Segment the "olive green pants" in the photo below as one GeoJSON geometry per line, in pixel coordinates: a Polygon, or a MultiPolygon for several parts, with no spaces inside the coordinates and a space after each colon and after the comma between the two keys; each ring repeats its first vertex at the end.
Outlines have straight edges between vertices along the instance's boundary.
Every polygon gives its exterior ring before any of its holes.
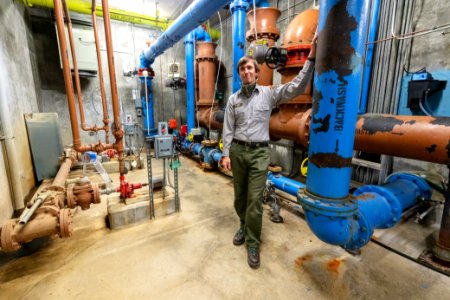
{"type": "Polygon", "coordinates": [[[245,229],[245,236],[247,247],[258,247],[260,243],[262,224],[262,196],[267,176],[267,170],[269,163],[269,147],[250,148],[245,146],[232,143],[230,150],[230,156],[232,168],[235,198],[234,205],[236,212],[240,220],[241,227],[245,229]]]}

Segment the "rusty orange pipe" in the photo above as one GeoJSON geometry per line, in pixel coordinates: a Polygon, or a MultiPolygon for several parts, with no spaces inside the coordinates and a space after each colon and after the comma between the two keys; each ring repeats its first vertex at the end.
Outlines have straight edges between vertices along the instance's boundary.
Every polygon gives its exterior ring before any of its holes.
{"type": "Polygon", "coordinates": [[[117,86],[114,61],[112,39],[110,20],[109,7],[107,0],[102,0],[103,13],[105,36],[107,49],[107,53],[110,82],[112,100],[112,104],[114,119],[114,125],[115,125],[113,134],[115,138],[114,148],[118,153],[120,175],[123,176],[125,172],[124,165],[124,154],[123,137],[124,133],[122,127],[120,119],[120,110],[118,97],[117,90],[117,86]]]}
{"type": "Polygon", "coordinates": [[[218,110],[217,106],[212,107],[214,108],[208,107],[203,107],[198,110],[196,114],[196,117],[199,123],[203,126],[209,129],[222,129],[223,127],[224,111],[218,110]]]}
{"type": "Polygon", "coordinates": [[[69,111],[73,141],[73,146],[75,150],[79,152],[94,151],[112,148],[112,145],[99,143],[90,145],[81,145],[80,134],[78,124],[78,119],[76,111],[73,83],[70,68],[67,45],[64,27],[63,10],[61,0],[54,0],[54,8],[55,18],[59,40],[60,51],[63,67],[63,75],[64,79],[69,111]]]}
{"type": "Polygon", "coordinates": [[[99,77],[100,89],[102,101],[104,130],[105,130],[105,141],[107,145],[109,142],[109,118],[106,99],[104,84],[101,55],[100,48],[100,42],[98,34],[97,22],[96,17],[96,0],[92,0],[92,21],[95,41],[98,66],[98,73],[99,77]]]}
{"type": "Polygon", "coordinates": [[[73,28],[72,24],[67,5],[65,0],[62,0],[63,11],[65,16],[68,29],[69,42],[70,46],[73,66],[74,71],[75,85],[77,93],[77,97],[79,106],[80,119],[81,125],[82,130],[87,131],[93,131],[95,132],[106,129],[103,127],[99,127],[95,125],[90,127],[87,126],[85,122],[84,106],[84,102],[82,93],[81,88],[79,76],[74,40],[72,32],[73,32],[73,28]]]}
{"type": "MultiPolygon", "coordinates": [[[[278,9],[270,7],[262,7],[256,9],[256,24],[254,21],[254,10],[249,11],[247,14],[247,19],[250,25],[250,29],[246,32],[246,38],[249,43],[255,43],[257,38],[259,43],[263,43],[270,47],[274,46],[280,35],[280,31],[276,25],[278,19],[281,13],[278,9]],[[257,37],[255,34],[255,26],[256,27],[257,37]]],[[[257,81],[259,85],[269,86],[273,84],[273,69],[271,69],[265,64],[261,64],[259,77],[257,81]]]]}
{"type": "Polygon", "coordinates": [[[70,117],[74,148],[78,151],[80,151],[76,148],[79,148],[81,143],[80,140],[80,135],[78,125],[75,102],[73,85],[71,76],[69,60],[66,41],[64,29],[63,15],[62,10],[61,0],[54,0],[54,8],[55,18],[59,39],[60,51],[62,60],[63,68],[63,73],[68,103],[70,117]]]}
{"type": "MultiPolygon", "coordinates": [[[[366,114],[358,117],[356,128],[356,132],[354,149],[370,153],[382,154],[425,161],[442,164],[450,164],[450,118],[442,117],[385,115],[377,114],[366,114]]],[[[309,110],[304,113],[293,111],[283,116],[276,112],[271,117],[269,127],[271,138],[284,138],[300,142],[306,148],[309,143],[309,124],[311,116],[311,111],[309,110]]]]}
{"type": "Polygon", "coordinates": [[[366,152],[382,154],[444,164],[450,164],[450,118],[442,117],[416,116],[403,116],[371,114],[366,114],[358,117],[356,126],[355,149],[366,152]]]}

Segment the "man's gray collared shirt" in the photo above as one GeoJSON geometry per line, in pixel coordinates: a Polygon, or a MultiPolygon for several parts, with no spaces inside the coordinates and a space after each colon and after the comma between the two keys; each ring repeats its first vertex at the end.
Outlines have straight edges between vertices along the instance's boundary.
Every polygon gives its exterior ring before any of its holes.
{"type": "Polygon", "coordinates": [[[248,99],[240,90],[231,95],[228,101],[225,112],[223,131],[223,156],[229,156],[229,151],[233,138],[247,142],[261,142],[270,140],[269,133],[269,122],[272,109],[275,106],[288,101],[298,96],[305,90],[314,70],[314,63],[308,60],[305,64],[304,67],[294,79],[288,83],[273,87],[269,87],[257,85],[251,95],[248,99]]]}

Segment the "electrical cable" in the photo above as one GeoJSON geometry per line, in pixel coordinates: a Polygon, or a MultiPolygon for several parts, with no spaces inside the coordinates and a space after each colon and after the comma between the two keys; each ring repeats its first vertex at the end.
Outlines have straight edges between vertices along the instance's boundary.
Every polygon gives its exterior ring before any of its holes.
{"type": "Polygon", "coordinates": [[[427,107],[426,103],[428,96],[429,89],[428,91],[425,91],[425,97],[422,101],[422,98],[419,102],[419,106],[422,112],[426,115],[431,117],[432,115],[429,111],[427,107]]]}
{"type": "Polygon", "coordinates": [[[391,37],[366,43],[371,44],[388,41],[393,39],[400,40],[408,39],[428,34],[441,30],[446,30],[444,29],[450,28],[450,23],[432,27],[433,28],[414,31],[413,31],[399,35],[395,35],[395,22],[394,22],[396,17],[397,1],[393,1],[394,3],[394,8],[392,14],[392,19],[393,21],[391,25],[391,37]]]}
{"type": "Polygon", "coordinates": [[[253,0],[253,13],[254,23],[255,39],[255,44],[258,44],[258,38],[256,26],[256,0],[253,0]]]}
{"type": "Polygon", "coordinates": [[[215,83],[215,87],[214,92],[215,90],[211,104],[211,112],[209,116],[209,124],[208,129],[209,127],[209,134],[211,130],[211,121],[213,113],[213,109],[214,105],[215,95],[217,92],[218,81],[220,72],[222,59],[223,47],[223,33],[222,22],[221,17],[219,12],[217,12],[218,18],[219,16],[220,36],[220,52],[219,57],[217,74],[215,83]]]}

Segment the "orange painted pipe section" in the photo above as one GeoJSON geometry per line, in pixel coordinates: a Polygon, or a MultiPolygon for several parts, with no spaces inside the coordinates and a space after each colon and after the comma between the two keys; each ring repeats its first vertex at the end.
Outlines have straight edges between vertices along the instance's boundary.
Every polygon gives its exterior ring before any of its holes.
{"type": "Polygon", "coordinates": [[[358,118],[356,126],[355,149],[366,152],[382,154],[444,164],[450,164],[450,118],[422,116],[403,116],[371,114],[365,114],[358,118]]]}
{"type": "Polygon", "coordinates": [[[215,49],[217,44],[210,42],[197,42],[197,47],[198,55],[196,56],[196,60],[198,64],[198,76],[199,96],[198,105],[210,105],[214,103],[215,97],[215,84],[217,69],[217,57],[215,54],[215,49]]]}
{"type": "MultiPolygon", "coordinates": [[[[247,19],[250,25],[250,28],[246,34],[247,41],[253,44],[257,42],[259,44],[264,44],[270,47],[274,46],[280,35],[280,31],[277,27],[276,23],[281,14],[281,13],[278,9],[269,7],[256,9],[256,24],[254,17],[254,10],[249,11],[247,14],[247,19]],[[255,32],[255,26],[256,28],[256,35],[255,32]]],[[[260,64],[260,74],[257,83],[264,86],[269,86],[273,85],[273,69],[271,69],[265,64],[260,64]]]]}
{"type": "Polygon", "coordinates": [[[122,128],[120,117],[120,110],[117,90],[117,86],[115,70],[115,66],[113,52],[112,37],[110,21],[109,6],[107,0],[102,0],[103,15],[104,23],[105,36],[107,52],[108,63],[111,92],[112,100],[112,104],[114,119],[114,125],[115,125],[113,134],[115,138],[114,148],[118,153],[119,166],[120,176],[124,175],[125,171],[124,162],[124,151],[123,138],[124,132],[122,128]]]}
{"type": "Polygon", "coordinates": [[[103,127],[105,131],[105,143],[108,144],[109,142],[109,117],[108,112],[105,92],[104,85],[104,81],[102,68],[102,64],[100,48],[100,41],[99,37],[96,16],[96,0],[92,0],[92,10],[91,14],[96,48],[97,62],[101,96],[102,100],[103,116],[103,122],[104,126],[103,127]]]}
{"type": "Polygon", "coordinates": [[[92,131],[96,132],[102,130],[106,129],[103,127],[94,126],[88,127],[85,121],[84,106],[84,102],[80,83],[78,67],[75,48],[75,44],[73,36],[73,28],[68,8],[65,0],[62,0],[63,11],[66,19],[67,28],[72,59],[74,74],[76,91],[78,100],[80,117],[81,125],[82,130],[87,131],[92,131]]]}
{"type": "Polygon", "coordinates": [[[208,107],[204,107],[201,109],[196,113],[196,117],[201,126],[203,126],[209,129],[222,129],[223,127],[223,116],[224,112],[218,110],[217,106],[212,107],[214,108],[208,107]]]}

